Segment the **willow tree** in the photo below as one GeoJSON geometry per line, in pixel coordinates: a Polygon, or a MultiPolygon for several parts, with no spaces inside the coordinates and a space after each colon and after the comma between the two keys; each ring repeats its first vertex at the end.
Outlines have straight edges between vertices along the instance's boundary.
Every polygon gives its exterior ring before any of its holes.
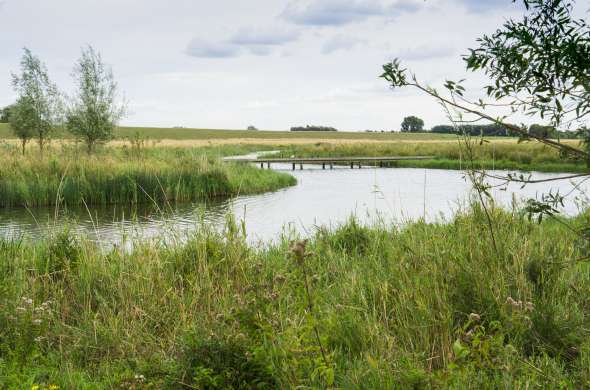
{"type": "Polygon", "coordinates": [[[16,103],[11,106],[10,114],[7,119],[10,127],[14,135],[20,140],[22,153],[25,156],[26,144],[36,135],[34,130],[36,114],[35,113],[35,106],[33,101],[26,97],[20,97],[16,103]]]}
{"type": "Polygon", "coordinates": [[[13,132],[21,141],[24,148],[28,140],[36,137],[42,154],[46,143],[50,138],[59,122],[61,110],[61,99],[56,85],[50,81],[46,67],[29,49],[25,48],[21,63],[21,73],[12,75],[12,84],[18,96],[16,104],[12,108],[10,123],[13,132]]]}
{"type": "MultiPolygon", "coordinates": [[[[590,135],[586,130],[586,123],[590,115],[590,27],[585,19],[574,17],[574,0],[522,0],[526,12],[520,20],[508,20],[495,33],[478,38],[478,46],[471,49],[463,58],[469,71],[485,73],[492,82],[483,88],[483,96],[478,99],[468,99],[462,81],[447,80],[442,93],[434,87],[422,83],[417,76],[403,67],[399,59],[384,65],[382,77],[387,80],[393,89],[409,87],[417,89],[437,100],[446,111],[459,133],[463,123],[485,121],[503,126],[512,133],[520,135],[522,141],[534,140],[558,150],[564,159],[581,160],[590,163],[590,135]],[[584,142],[579,147],[527,131],[527,126],[514,125],[508,121],[516,113],[540,118],[558,131],[568,130],[573,127],[580,129],[584,142]]],[[[490,197],[483,179],[491,176],[506,182],[537,183],[555,179],[534,180],[528,174],[491,175],[471,164],[470,177],[478,191],[490,197]]],[[[540,220],[545,215],[553,216],[564,199],[558,194],[551,193],[540,200],[529,199],[527,209],[531,215],[537,215],[540,220]]],[[[590,172],[565,176],[562,179],[590,176],[590,172]]],[[[464,134],[467,148],[471,145],[464,134]]]]}
{"type": "Polygon", "coordinates": [[[66,126],[69,132],[86,144],[88,153],[91,154],[95,148],[96,144],[109,141],[113,136],[113,132],[119,120],[124,116],[125,110],[124,104],[117,101],[117,87],[111,68],[105,65],[100,54],[90,46],[82,50],[82,54],[75,67],[73,74],[78,90],[71,103],[66,115],[66,126]]]}

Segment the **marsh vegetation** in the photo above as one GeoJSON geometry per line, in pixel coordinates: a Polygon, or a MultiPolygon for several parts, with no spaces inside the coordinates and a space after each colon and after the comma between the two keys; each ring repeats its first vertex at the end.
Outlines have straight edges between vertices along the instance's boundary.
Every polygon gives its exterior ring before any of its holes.
{"type": "MultiPolygon", "coordinates": [[[[0,376],[7,387],[57,384],[62,388],[251,388],[335,387],[344,388],[531,388],[581,388],[590,385],[588,317],[589,275],[587,247],[556,220],[535,224],[517,212],[492,211],[499,245],[496,251],[485,235],[483,212],[477,206],[446,224],[413,223],[401,229],[388,226],[364,227],[353,220],[332,231],[320,229],[310,242],[293,247],[287,240],[257,248],[249,247],[239,226],[230,220],[222,232],[213,232],[204,227],[183,245],[168,247],[138,242],[132,254],[115,250],[105,253],[63,231],[40,242],[0,241],[0,271],[4,282],[0,286],[0,376]]],[[[570,221],[574,226],[585,223],[586,214],[570,221]]]]}

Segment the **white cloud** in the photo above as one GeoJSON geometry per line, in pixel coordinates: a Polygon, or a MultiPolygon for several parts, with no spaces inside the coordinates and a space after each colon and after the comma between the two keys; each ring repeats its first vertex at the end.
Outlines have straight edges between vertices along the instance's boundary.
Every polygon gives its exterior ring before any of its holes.
{"type": "Polygon", "coordinates": [[[196,38],[195,38],[190,41],[186,50],[187,54],[193,57],[206,58],[223,58],[236,57],[241,54],[241,49],[239,46],[223,42],[209,42],[196,38]]]}
{"type": "MultiPolygon", "coordinates": [[[[378,78],[382,64],[396,56],[408,61],[407,66],[423,80],[437,81],[465,78],[465,65],[455,53],[464,53],[482,35],[492,33],[509,17],[518,17],[517,8],[508,0],[497,1],[494,13],[472,12],[479,7],[475,2],[468,7],[467,0],[252,0],[247,2],[194,0],[110,0],[90,1],[68,0],[0,0],[5,3],[0,16],[0,107],[15,100],[10,84],[10,71],[18,71],[22,47],[28,47],[47,64],[51,78],[67,93],[72,92],[71,70],[82,46],[92,44],[113,68],[122,93],[126,96],[133,114],[122,123],[130,125],[169,126],[178,125],[215,128],[244,128],[251,123],[262,129],[285,129],[301,123],[331,124],[340,129],[397,128],[406,112],[414,112],[431,124],[444,123],[445,117],[435,102],[411,89],[390,92],[385,81],[378,78]]],[[[476,87],[479,74],[468,74],[476,87]]],[[[581,1],[577,8],[586,10],[581,1]]]]}
{"type": "Polygon", "coordinates": [[[195,57],[206,58],[227,58],[236,57],[246,53],[258,56],[266,56],[272,53],[273,49],[290,43],[298,39],[299,33],[293,29],[282,28],[274,26],[261,28],[247,27],[242,28],[237,31],[229,38],[211,42],[195,38],[190,42],[186,51],[188,55],[195,57]]]}
{"type": "Polygon", "coordinates": [[[430,60],[452,56],[456,53],[456,49],[452,47],[444,45],[435,46],[433,45],[421,45],[401,50],[398,52],[394,53],[396,57],[403,61],[417,61],[430,60]]]}
{"type": "Polygon", "coordinates": [[[278,27],[270,28],[262,28],[246,27],[238,30],[230,40],[231,43],[236,45],[253,46],[276,46],[295,41],[299,36],[298,32],[284,28],[276,28],[278,27]]]}
{"type": "Polygon", "coordinates": [[[352,36],[339,34],[327,40],[323,45],[321,50],[323,54],[331,54],[335,52],[342,51],[348,51],[366,42],[366,40],[352,36]]]}
{"type": "Polygon", "coordinates": [[[307,1],[293,0],[287,6],[281,16],[292,23],[303,25],[326,26],[339,26],[362,21],[372,17],[381,16],[395,16],[407,12],[416,12],[420,7],[420,2],[409,0],[399,0],[395,2],[386,2],[379,0],[311,0],[307,1]]]}

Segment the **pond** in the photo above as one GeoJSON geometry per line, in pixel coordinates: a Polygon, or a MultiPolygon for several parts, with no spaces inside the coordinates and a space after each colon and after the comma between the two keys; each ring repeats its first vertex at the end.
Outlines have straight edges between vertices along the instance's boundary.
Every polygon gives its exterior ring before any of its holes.
{"type": "MultiPolygon", "coordinates": [[[[253,243],[278,239],[281,233],[313,234],[317,226],[335,226],[344,222],[353,215],[365,223],[380,221],[387,223],[401,223],[422,218],[428,221],[447,220],[468,204],[472,192],[470,184],[462,171],[400,168],[372,168],[352,169],[344,167],[323,170],[321,166],[307,166],[302,170],[290,171],[290,165],[275,164],[272,169],[288,171],[299,180],[296,186],[271,193],[191,204],[157,207],[144,207],[132,210],[128,207],[117,206],[62,210],[44,208],[30,209],[17,208],[0,210],[0,237],[37,239],[53,229],[61,229],[66,224],[73,230],[106,247],[123,244],[127,245],[134,240],[151,238],[174,240],[206,225],[217,229],[224,226],[228,213],[232,213],[238,220],[244,222],[249,241],[253,243]]],[[[584,193],[586,186],[580,179],[530,185],[523,188],[516,184],[510,184],[507,188],[497,187],[492,190],[495,200],[507,208],[524,198],[539,196],[550,189],[565,194],[573,190],[576,196],[570,197],[563,209],[564,214],[575,215],[586,201],[584,193]],[[578,184],[580,191],[574,189],[578,184]]],[[[563,174],[534,173],[536,179],[556,177],[563,174]]]]}

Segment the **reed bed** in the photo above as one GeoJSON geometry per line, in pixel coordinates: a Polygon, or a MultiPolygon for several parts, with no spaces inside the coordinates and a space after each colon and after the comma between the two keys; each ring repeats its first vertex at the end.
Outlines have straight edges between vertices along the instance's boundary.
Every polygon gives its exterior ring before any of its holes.
{"type": "Polygon", "coordinates": [[[243,151],[244,147],[208,148],[195,149],[151,148],[139,151],[128,148],[105,148],[96,155],[88,156],[73,147],[63,147],[46,152],[42,157],[30,150],[26,156],[20,156],[14,149],[6,148],[0,151],[0,159],[3,163],[0,167],[0,207],[24,206],[29,207],[60,205],[75,206],[116,204],[130,204],[176,202],[185,202],[214,197],[222,197],[271,191],[295,184],[295,179],[288,175],[270,171],[262,171],[250,166],[222,163],[219,157],[225,153],[236,153],[243,151]]]}
{"type": "MultiPolygon", "coordinates": [[[[361,142],[353,144],[337,144],[319,143],[311,145],[294,145],[282,149],[281,157],[315,157],[392,156],[433,156],[433,160],[417,161],[401,161],[390,165],[404,167],[418,167],[448,169],[465,169],[467,165],[465,154],[458,141],[456,142],[416,142],[369,144],[361,142]]],[[[556,150],[535,142],[519,143],[490,139],[485,143],[474,145],[475,166],[487,169],[513,169],[529,171],[562,172],[585,172],[590,169],[586,163],[564,159],[556,150]]],[[[579,141],[566,141],[573,145],[579,145],[579,141]]]]}
{"type": "MultiPolygon", "coordinates": [[[[239,226],[229,218],[227,228],[219,233],[203,227],[184,244],[172,247],[154,242],[138,242],[131,253],[116,249],[106,253],[64,231],[39,242],[0,241],[0,383],[7,388],[151,388],[187,389],[306,388],[468,388],[478,389],[517,388],[585,388],[590,386],[590,266],[577,260],[588,255],[587,243],[580,241],[556,220],[533,224],[516,212],[491,210],[498,248],[492,247],[481,211],[476,207],[448,222],[428,224],[418,221],[401,228],[379,225],[365,228],[354,220],[334,230],[319,229],[309,242],[290,243],[286,236],[277,244],[249,247],[239,226]]],[[[577,225],[589,216],[584,215],[567,222],[577,225]]]]}

